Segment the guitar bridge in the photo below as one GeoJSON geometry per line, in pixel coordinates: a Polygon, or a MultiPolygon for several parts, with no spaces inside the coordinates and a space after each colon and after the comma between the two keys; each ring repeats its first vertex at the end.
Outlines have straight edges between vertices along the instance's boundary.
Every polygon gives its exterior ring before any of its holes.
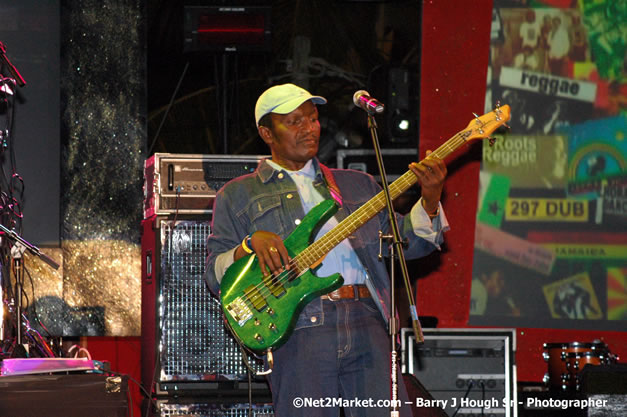
{"type": "Polygon", "coordinates": [[[244,325],[247,321],[253,317],[253,313],[242,298],[243,297],[238,297],[226,306],[226,310],[230,313],[233,318],[237,322],[240,327],[244,325]]]}

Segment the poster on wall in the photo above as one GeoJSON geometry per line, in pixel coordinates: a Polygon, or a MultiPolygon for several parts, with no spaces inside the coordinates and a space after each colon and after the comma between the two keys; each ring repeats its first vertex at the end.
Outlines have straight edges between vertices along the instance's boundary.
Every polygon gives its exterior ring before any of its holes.
{"type": "Polygon", "coordinates": [[[498,136],[492,147],[484,142],[477,215],[469,325],[624,330],[627,320],[627,116],[627,7],[624,2],[602,1],[540,1],[526,2],[495,0],[486,95],[486,110],[498,101],[511,106],[510,132],[498,136]]]}

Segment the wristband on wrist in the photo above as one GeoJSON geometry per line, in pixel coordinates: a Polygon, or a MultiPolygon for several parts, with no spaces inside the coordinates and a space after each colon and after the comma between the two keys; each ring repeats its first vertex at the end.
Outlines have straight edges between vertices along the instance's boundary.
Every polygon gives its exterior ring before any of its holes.
{"type": "Polygon", "coordinates": [[[254,250],[252,249],[251,240],[251,236],[249,233],[243,240],[241,244],[242,249],[248,254],[250,254],[254,253],[254,250]]]}
{"type": "Polygon", "coordinates": [[[439,205],[434,213],[427,213],[430,219],[434,219],[434,218],[439,216],[440,210],[439,205]]]}
{"type": "Polygon", "coordinates": [[[425,205],[424,198],[422,201],[422,205],[430,219],[432,219],[438,216],[440,212],[440,208],[438,203],[438,205],[435,210],[436,211],[432,212],[427,211],[427,209],[425,205]]]}

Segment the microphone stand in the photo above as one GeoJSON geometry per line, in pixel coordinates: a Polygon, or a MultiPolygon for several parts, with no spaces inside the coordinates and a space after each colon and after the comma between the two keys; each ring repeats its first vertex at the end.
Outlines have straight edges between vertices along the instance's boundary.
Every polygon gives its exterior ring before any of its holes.
{"type": "Polygon", "coordinates": [[[0,223],[0,231],[4,232],[7,237],[11,240],[17,244],[21,244],[27,250],[32,254],[38,257],[43,261],[56,270],[61,266],[51,258],[46,255],[40,251],[40,249],[25,240],[14,231],[7,228],[0,223]]]}
{"type": "Polygon", "coordinates": [[[15,280],[15,304],[16,326],[16,346],[22,346],[22,325],[23,321],[22,310],[23,267],[23,262],[22,258],[25,251],[27,250],[31,253],[39,258],[56,270],[61,266],[52,259],[40,251],[40,249],[26,241],[14,231],[7,228],[0,224],[0,229],[13,243],[11,250],[11,255],[15,280]]]}
{"type": "Polygon", "coordinates": [[[398,393],[398,369],[396,343],[399,331],[399,325],[396,315],[395,272],[394,262],[396,257],[398,258],[410,306],[410,310],[412,318],[412,324],[417,342],[422,342],[424,338],[418,317],[411,289],[407,267],[403,250],[403,243],[391,199],[377,132],[377,125],[374,117],[375,111],[371,110],[367,110],[368,116],[368,125],[372,138],[375,154],[385,198],[392,234],[391,236],[383,236],[380,231],[380,239],[391,239],[392,243],[390,253],[391,296],[389,330],[391,350],[391,356],[390,360],[391,366],[391,397],[392,403],[390,413],[390,417],[399,417],[398,405],[400,404],[398,393]]]}

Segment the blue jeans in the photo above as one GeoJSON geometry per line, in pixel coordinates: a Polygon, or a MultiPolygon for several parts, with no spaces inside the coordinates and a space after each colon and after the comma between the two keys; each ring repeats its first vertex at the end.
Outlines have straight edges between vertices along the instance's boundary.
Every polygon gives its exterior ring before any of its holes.
{"type": "MultiPolygon", "coordinates": [[[[365,407],[363,401],[389,400],[391,391],[390,384],[390,339],[381,315],[372,299],[345,299],[336,301],[323,300],[323,315],[317,319],[323,322],[316,326],[295,330],[286,343],[274,352],[274,367],[269,379],[276,417],[318,416],[335,417],[339,415],[339,406],[333,404],[333,399],[360,400],[345,408],[345,416],[362,417],[389,415],[389,407],[365,407]],[[296,398],[319,400],[324,407],[295,406],[296,398]]],[[[403,402],[408,401],[406,390],[399,370],[398,376],[401,417],[412,417],[411,408],[403,402]]]]}

